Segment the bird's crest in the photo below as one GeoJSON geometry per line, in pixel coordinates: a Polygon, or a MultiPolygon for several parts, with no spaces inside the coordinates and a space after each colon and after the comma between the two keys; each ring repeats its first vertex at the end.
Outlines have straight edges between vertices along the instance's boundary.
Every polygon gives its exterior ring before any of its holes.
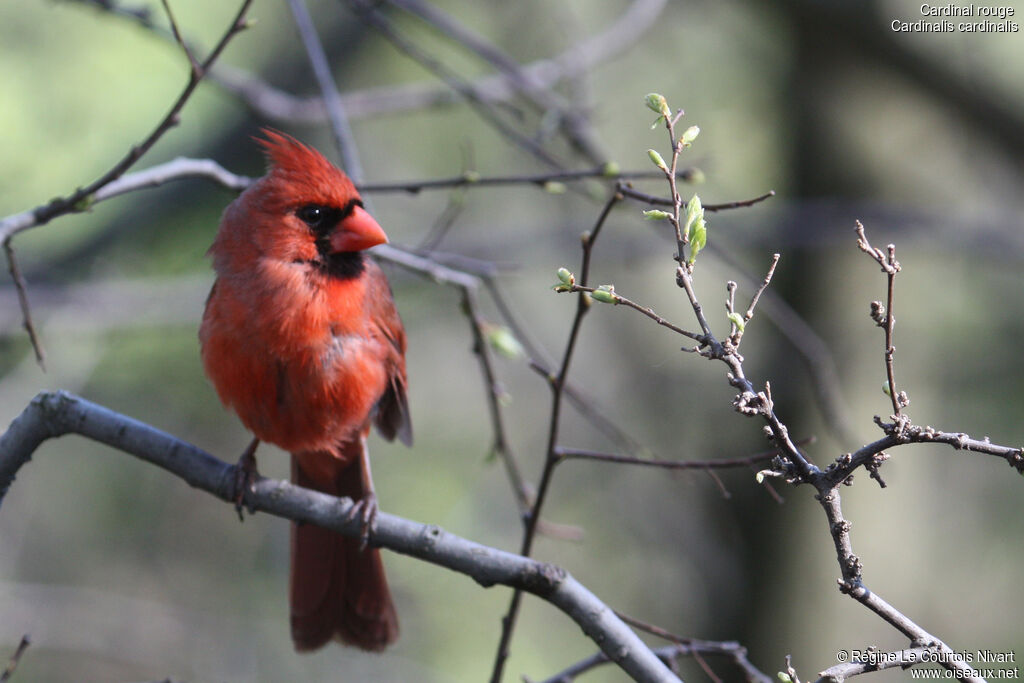
{"type": "Polygon", "coordinates": [[[304,195],[312,199],[312,195],[317,195],[320,201],[342,205],[353,197],[358,197],[357,191],[349,178],[317,150],[284,133],[264,127],[261,131],[263,138],[253,138],[264,149],[268,162],[268,175],[286,182],[295,194],[304,195]]]}

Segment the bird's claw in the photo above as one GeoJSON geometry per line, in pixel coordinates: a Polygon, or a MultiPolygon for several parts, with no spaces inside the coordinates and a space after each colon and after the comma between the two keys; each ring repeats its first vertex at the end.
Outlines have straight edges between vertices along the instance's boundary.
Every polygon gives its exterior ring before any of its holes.
{"type": "Polygon", "coordinates": [[[258,441],[255,441],[245,450],[234,467],[233,495],[235,504],[235,508],[240,520],[244,521],[243,507],[249,511],[250,515],[255,514],[255,509],[250,501],[246,500],[246,494],[254,492],[256,481],[259,475],[256,460],[254,455],[258,441]]]}
{"type": "Polygon", "coordinates": [[[375,493],[368,493],[361,499],[355,502],[353,506],[346,515],[346,519],[350,521],[358,518],[361,524],[360,539],[360,551],[363,551],[368,546],[371,534],[375,531],[376,519],[378,511],[378,505],[375,493]]]}

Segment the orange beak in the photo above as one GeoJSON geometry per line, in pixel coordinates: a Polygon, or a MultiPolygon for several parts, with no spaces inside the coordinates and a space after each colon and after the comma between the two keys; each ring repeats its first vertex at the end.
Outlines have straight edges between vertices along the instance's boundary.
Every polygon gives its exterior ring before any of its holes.
{"type": "Polygon", "coordinates": [[[376,220],[364,209],[360,206],[355,206],[351,214],[339,223],[330,237],[330,246],[333,253],[361,251],[388,242],[388,238],[376,220]]]}

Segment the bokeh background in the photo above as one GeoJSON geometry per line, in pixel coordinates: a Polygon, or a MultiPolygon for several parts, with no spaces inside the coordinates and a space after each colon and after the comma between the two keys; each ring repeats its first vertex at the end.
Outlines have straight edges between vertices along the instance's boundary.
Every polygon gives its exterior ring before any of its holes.
{"type": "MultiPolygon", "coordinates": [[[[820,465],[879,436],[871,416],[891,412],[883,393],[882,333],[867,318],[869,300],[884,298],[884,277],[854,245],[853,222],[861,218],[876,246],[895,241],[904,270],[897,282],[897,381],[909,392],[915,421],[1011,445],[1024,443],[1022,373],[1024,222],[1024,33],[896,33],[891,22],[923,19],[917,2],[748,1],[518,2],[439,0],[436,5],[522,63],[549,58],[590,37],[631,24],[638,34],[627,46],[557,86],[572,112],[589,119],[602,157],[627,169],[649,170],[645,149],[666,146],[642,97],[660,91],[703,131],[683,160],[704,172],[697,191],[706,203],[744,199],[774,189],[778,196],[755,207],[709,216],[711,245],[698,264],[699,293],[718,333],[725,334],[724,282],[736,278],[743,303],[776,250],[783,256],[773,288],[817,335],[799,337],[804,348],[827,347],[844,422],[828,421],[803,357],[785,333],[797,328],[766,305],[743,339],[749,377],[771,381],[778,409],[795,436],[816,436],[808,452],[820,465]]],[[[261,514],[239,524],[233,509],[148,465],[74,436],[45,444],[10,489],[0,513],[0,661],[26,632],[34,639],[15,681],[286,681],[480,681],[488,677],[509,593],[405,557],[385,555],[404,630],[400,642],[382,657],[334,647],[304,657],[292,653],[287,628],[287,523],[261,514]]],[[[835,589],[838,570],[824,519],[809,490],[778,487],[782,505],[755,483],[751,469],[721,474],[728,498],[708,475],[570,462],[557,471],[545,518],[584,529],[582,541],[540,538],[535,555],[562,565],[614,607],[685,636],[742,641],[756,666],[773,676],[789,653],[804,679],[835,663],[839,649],[903,649],[904,638],[835,589]]],[[[21,235],[14,240],[48,358],[45,374],[35,365],[9,281],[0,285],[0,422],[12,420],[40,389],[66,389],[161,428],[233,462],[250,437],[221,406],[200,368],[196,331],[212,275],[204,254],[231,193],[196,179],[126,196],[21,235]]],[[[146,134],[182,89],[188,67],[179,48],[158,34],[80,1],[25,0],[0,4],[0,216],[26,210],[94,179],[146,134]]],[[[1021,591],[1024,481],[999,460],[920,445],[896,450],[883,471],[885,490],[860,473],[843,498],[868,586],[960,651],[1024,652],[1021,591]]],[[[491,436],[483,386],[457,292],[392,267],[389,271],[409,336],[410,398],[417,439],[412,451],[374,439],[371,449],[382,508],[506,550],[518,548],[520,527],[504,469],[489,456],[491,436]]],[[[533,339],[557,358],[576,302],[550,291],[557,266],[578,267],[580,234],[596,220],[605,186],[591,181],[556,195],[528,186],[370,196],[374,211],[396,244],[415,246],[455,207],[455,218],[440,249],[502,265],[501,287],[533,339]]],[[[650,455],[691,460],[743,456],[764,448],[760,424],[734,414],[722,367],[679,352],[681,339],[623,308],[597,307],[587,319],[571,379],[650,455]]],[[[354,130],[369,181],[540,172],[547,167],[502,138],[470,108],[456,99],[427,109],[353,112],[354,130]]],[[[337,157],[326,125],[270,120],[210,81],[190,100],[181,121],[136,168],[182,156],[211,157],[238,174],[260,175],[263,161],[250,139],[261,125],[275,124],[337,157]]],[[[684,326],[694,327],[673,277],[672,244],[629,204],[613,214],[596,249],[595,276],[684,326]]],[[[409,84],[440,85],[432,75],[359,21],[345,2],[310,3],[342,92],[370,94],[409,84]]],[[[250,15],[259,21],[230,45],[222,61],[299,96],[317,93],[286,3],[257,0],[250,15]]],[[[546,677],[595,651],[573,623],[541,601],[526,599],[505,680],[546,677]]],[[[540,474],[550,405],[548,389],[522,358],[499,360],[511,446],[531,482],[540,474]]],[[[469,80],[492,73],[489,67],[411,15],[382,2],[381,10],[403,34],[469,80]]],[[[568,149],[547,115],[512,99],[498,113],[573,169],[597,165],[568,149]]],[[[172,0],[179,25],[198,46],[212,46],[235,10],[234,3],[172,0]]],[[[561,432],[564,445],[622,450],[571,409],[561,432]]],[[[259,462],[263,475],[287,477],[287,457],[265,445],[259,462]]],[[[741,680],[730,662],[708,658],[722,680],[741,680]]],[[[159,3],[138,1],[158,26],[167,26],[159,3]]],[[[693,661],[682,663],[685,680],[708,680],[693,661]]],[[[605,668],[586,680],[621,681],[621,673],[605,668]]],[[[636,185],[664,195],[661,181],[636,185]]],[[[501,321],[485,298],[484,317],[501,321]]],[[[875,680],[907,680],[897,670],[875,680]]]]}

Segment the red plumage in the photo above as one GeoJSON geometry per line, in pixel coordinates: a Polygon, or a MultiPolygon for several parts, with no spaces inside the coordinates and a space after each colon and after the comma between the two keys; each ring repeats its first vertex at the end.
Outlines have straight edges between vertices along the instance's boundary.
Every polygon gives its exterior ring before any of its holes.
{"type": "MultiPolygon", "coordinates": [[[[266,149],[270,170],[226,208],[210,252],[217,277],[206,304],[200,335],[203,364],[219,395],[257,437],[292,453],[292,480],[296,484],[375,505],[365,442],[372,423],[389,440],[397,436],[408,445],[412,439],[406,397],[405,334],[385,275],[362,250],[387,241],[384,231],[364,209],[352,181],[315,150],[286,135],[267,130],[259,143],[266,149]]],[[[297,650],[313,650],[335,638],[368,650],[381,650],[397,638],[398,624],[378,551],[319,527],[292,524],[291,633],[297,650]]]]}

